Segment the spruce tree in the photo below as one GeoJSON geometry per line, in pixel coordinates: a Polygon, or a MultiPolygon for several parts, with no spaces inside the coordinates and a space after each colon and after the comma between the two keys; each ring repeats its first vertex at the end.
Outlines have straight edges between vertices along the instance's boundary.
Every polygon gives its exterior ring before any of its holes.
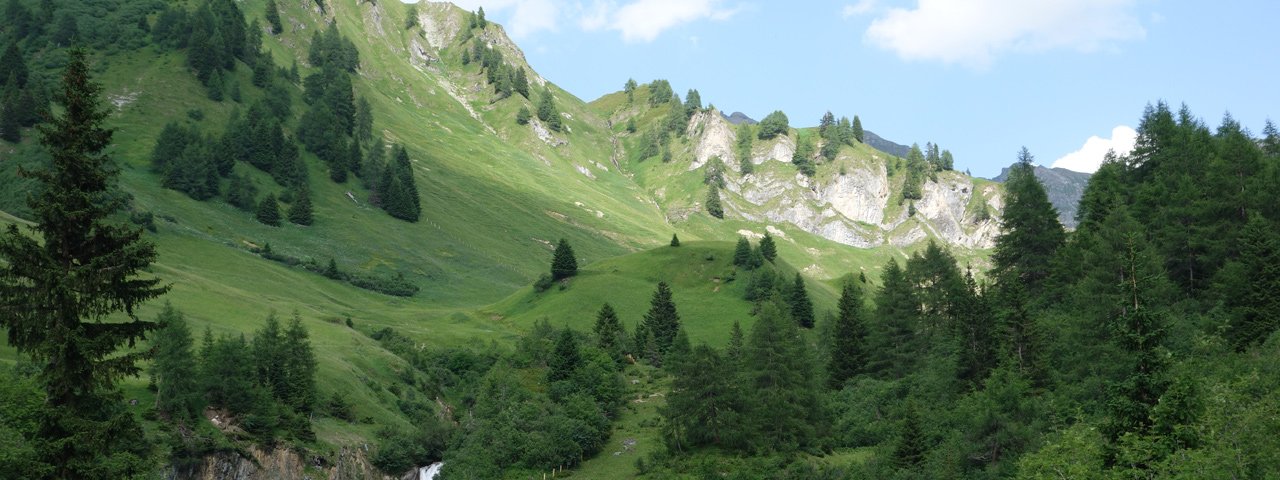
{"type": "Polygon", "coordinates": [[[156,396],[156,409],[164,413],[174,420],[184,423],[194,420],[203,408],[203,396],[198,383],[198,367],[193,349],[194,341],[183,314],[167,302],[157,321],[160,327],[153,342],[155,355],[151,371],[153,381],[157,385],[156,396]]]}
{"type": "Polygon", "coordinates": [[[721,203],[719,189],[716,184],[713,183],[709,186],[705,206],[708,213],[713,217],[720,219],[724,219],[724,212],[721,203]]]}
{"type": "Polygon", "coordinates": [[[280,16],[278,7],[275,0],[268,0],[265,9],[265,16],[271,28],[272,35],[283,33],[284,29],[280,16]]]}
{"type": "Polygon", "coordinates": [[[923,461],[928,450],[920,424],[918,409],[913,403],[909,403],[906,407],[903,420],[899,429],[899,434],[892,453],[892,462],[895,467],[901,470],[916,470],[923,461]]]}
{"type": "Polygon", "coordinates": [[[890,259],[885,268],[881,277],[882,285],[875,298],[875,321],[869,332],[869,342],[870,346],[868,371],[882,378],[900,378],[915,370],[917,353],[922,350],[916,343],[914,329],[916,306],[909,280],[895,259],[890,259]]]}
{"type": "Polygon", "coordinates": [[[551,272],[553,280],[558,280],[574,276],[577,274],[578,267],[574,252],[566,240],[562,238],[559,241],[553,253],[553,257],[551,265],[551,272]]]}
{"type": "Polygon", "coordinates": [[[672,240],[671,238],[670,246],[675,247],[679,247],[680,245],[680,240],[679,240],[677,235],[673,233],[672,240]]]}
{"type": "Polygon", "coordinates": [[[293,202],[288,210],[287,217],[290,222],[295,224],[308,226],[313,224],[314,220],[313,211],[309,188],[303,185],[295,191],[293,197],[293,202]]]}
{"type": "Polygon", "coordinates": [[[852,130],[853,136],[859,143],[863,143],[865,134],[862,124],[859,117],[855,115],[852,122],[852,130]]]}
{"type": "Polygon", "coordinates": [[[281,216],[278,202],[274,194],[268,194],[259,204],[255,214],[255,219],[261,223],[271,226],[280,226],[281,222],[281,216]]]}
{"type": "Polygon", "coordinates": [[[788,320],[775,301],[766,301],[761,306],[744,351],[743,386],[753,397],[747,406],[747,415],[743,423],[750,431],[749,438],[756,450],[765,451],[792,452],[812,445],[815,441],[820,409],[812,364],[807,348],[794,322],[788,320]]]}
{"type": "Polygon", "coordinates": [[[141,476],[151,471],[142,430],[124,406],[115,381],[140,372],[135,363],[148,355],[143,351],[119,352],[159,326],[153,322],[139,320],[133,313],[139,305],[166,292],[159,279],[138,277],[156,258],[155,246],[143,240],[139,229],[113,223],[110,218],[124,207],[126,198],[115,190],[116,166],[102,151],[111,143],[112,131],[102,125],[110,112],[99,103],[100,86],[91,80],[84,50],[71,50],[57,97],[61,112],[39,127],[40,142],[50,155],[47,168],[22,172],[41,186],[29,201],[40,241],[11,225],[0,236],[0,325],[7,331],[9,344],[41,365],[39,380],[46,394],[37,432],[36,447],[40,462],[53,466],[52,478],[75,478],[89,471],[108,479],[141,476]],[[123,313],[128,320],[118,322],[116,314],[123,313]]]}
{"type": "Polygon", "coordinates": [[[748,264],[752,250],[750,243],[745,237],[740,236],[735,247],[733,259],[733,264],[736,266],[740,266],[744,267],[748,264]]]}
{"type": "Polygon", "coordinates": [[[846,381],[862,372],[866,368],[867,358],[867,330],[863,308],[861,290],[851,282],[844,283],[838,305],[838,313],[833,333],[831,357],[827,369],[829,387],[834,390],[840,389],[846,381]]]}
{"type": "Polygon", "coordinates": [[[644,316],[644,328],[652,335],[658,351],[660,355],[665,355],[670,349],[678,332],[681,328],[680,319],[675,305],[672,299],[672,292],[666,282],[659,282],[651,299],[650,309],[644,316]]]}
{"type": "Polygon", "coordinates": [[[791,309],[791,315],[793,320],[802,328],[813,328],[815,321],[813,307],[812,303],[808,296],[803,278],[797,271],[793,285],[789,293],[788,299],[791,309]]]}
{"type": "Polygon", "coordinates": [[[767,229],[759,244],[759,250],[761,255],[766,261],[773,262],[776,258],[777,254],[775,242],[767,229]]]}
{"type": "Polygon", "coordinates": [[[1019,153],[1018,163],[1013,166],[1005,183],[1007,193],[1005,207],[1002,218],[1002,232],[996,239],[993,273],[999,283],[1007,284],[1014,282],[1022,284],[1033,297],[1040,293],[1040,287],[1049,274],[1050,263],[1054,254],[1065,240],[1065,233],[1058,219],[1057,211],[1049,201],[1043,186],[1034,175],[1033,158],[1024,146],[1019,153]]]}
{"type": "Polygon", "coordinates": [[[282,373],[279,399],[285,405],[300,413],[309,413],[318,402],[315,379],[317,364],[313,350],[309,341],[309,335],[302,323],[300,315],[295,311],[289,325],[284,332],[281,343],[282,361],[282,373]]]}
{"type": "Polygon", "coordinates": [[[572,331],[566,327],[561,332],[556,341],[552,352],[548,360],[547,383],[570,380],[582,362],[576,339],[572,331]]]}
{"type": "Polygon", "coordinates": [[[597,315],[594,329],[598,347],[612,357],[617,363],[621,364],[624,358],[623,354],[627,348],[626,334],[611,304],[605,303],[597,315]]]}

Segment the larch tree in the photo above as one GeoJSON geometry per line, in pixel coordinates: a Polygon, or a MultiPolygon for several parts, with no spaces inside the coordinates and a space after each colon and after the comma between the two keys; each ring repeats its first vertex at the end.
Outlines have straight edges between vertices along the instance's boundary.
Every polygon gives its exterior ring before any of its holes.
{"type": "Polygon", "coordinates": [[[110,218],[125,207],[126,197],[114,188],[118,169],[104,151],[111,142],[113,132],[102,125],[110,112],[99,103],[100,86],[89,77],[89,67],[84,50],[72,50],[56,97],[62,111],[39,127],[40,141],[51,157],[46,169],[20,172],[38,182],[38,191],[29,201],[40,240],[11,225],[0,236],[0,324],[7,330],[8,343],[40,364],[38,378],[46,397],[37,434],[39,460],[53,466],[52,478],[74,478],[92,472],[106,479],[142,475],[150,469],[144,459],[146,447],[141,428],[123,406],[116,383],[122,376],[139,374],[136,362],[149,356],[145,351],[120,352],[159,327],[156,323],[138,319],[134,312],[139,305],[166,292],[168,288],[143,271],[156,259],[155,246],[142,239],[140,229],[114,223],[110,218]],[[125,321],[115,320],[123,312],[125,321]]]}

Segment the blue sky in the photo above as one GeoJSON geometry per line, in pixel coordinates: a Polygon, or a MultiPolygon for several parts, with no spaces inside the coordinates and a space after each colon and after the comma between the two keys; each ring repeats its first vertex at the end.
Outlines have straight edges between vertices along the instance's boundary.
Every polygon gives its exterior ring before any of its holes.
{"type": "Polygon", "coordinates": [[[957,168],[981,176],[995,176],[1025,144],[1043,165],[1057,164],[1088,171],[1109,147],[1127,148],[1145,104],[1159,100],[1186,104],[1210,126],[1217,127],[1226,111],[1257,134],[1267,118],[1280,119],[1280,1],[1179,2],[1155,0],[859,0],[831,1],[697,0],[458,0],[468,10],[484,5],[488,19],[504,24],[539,73],[586,101],[620,89],[628,77],[642,82],[665,77],[682,96],[691,87],[725,112],[740,111],[758,119],[774,110],[784,110],[794,126],[813,126],[827,109],[839,116],[858,114],[866,128],[902,144],[933,141],[955,153],[957,168]]]}

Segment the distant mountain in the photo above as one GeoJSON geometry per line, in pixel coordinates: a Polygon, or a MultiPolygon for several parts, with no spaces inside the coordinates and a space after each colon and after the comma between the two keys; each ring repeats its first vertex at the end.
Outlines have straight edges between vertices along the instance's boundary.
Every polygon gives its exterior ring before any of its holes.
{"type": "MultiPolygon", "coordinates": [[[[1061,168],[1051,168],[1035,165],[1035,175],[1045,187],[1050,201],[1059,212],[1059,221],[1068,228],[1075,228],[1076,224],[1075,218],[1079,201],[1092,174],[1073,171],[1061,168]]],[[[1011,167],[1003,168],[999,175],[991,180],[1003,183],[1007,178],[1011,167]]]]}
{"type": "Polygon", "coordinates": [[[900,157],[906,157],[910,151],[910,147],[887,140],[870,131],[864,131],[864,143],[875,149],[888,154],[900,157]]]}
{"type": "Polygon", "coordinates": [[[722,111],[721,114],[729,123],[736,125],[744,123],[751,125],[757,124],[758,122],[745,114],[741,112],[736,111],[731,114],[726,115],[722,111]]]}

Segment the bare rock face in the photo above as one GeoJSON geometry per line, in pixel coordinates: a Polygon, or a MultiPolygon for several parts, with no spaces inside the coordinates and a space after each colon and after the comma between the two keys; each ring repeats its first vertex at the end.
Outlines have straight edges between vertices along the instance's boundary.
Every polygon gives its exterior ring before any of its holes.
{"type": "Polygon", "coordinates": [[[369,463],[366,452],[359,446],[342,447],[333,458],[315,458],[308,460],[295,451],[284,448],[267,451],[252,446],[248,451],[252,458],[244,457],[235,452],[222,452],[206,456],[200,464],[190,471],[171,470],[164,476],[169,480],[305,480],[321,478],[331,480],[392,479],[381,473],[369,463]]]}
{"type": "MultiPolygon", "coordinates": [[[[841,157],[846,169],[843,174],[827,177],[809,178],[789,168],[763,168],[744,176],[731,172],[726,177],[726,190],[737,195],[728,195],[723,199],[727,210],[748,220],[791,224],[803,230],[843,244],[866,248],[883,245],[907,246],[933,236],[948,244],[970,248],[991,248],[999,231],[998,213],[1002,207],[1001,189],[993,184],[978,185],[972,178],[956,172],[938,172],[936,181],[928,180],[922,188],[922,198],[914,202],[915,215],[911,216],[906,205],[889,204],[895,199],[894,184],[880,158],[859,162],[841,157]],[[975,205],[985,205],[986,212],[996,212],[990,217],[981,215],[975,205]]],[[[693,169],[702,167],[710,157],[718,155],[730,165],[737,134],[719,113],[699,113],[691,120],[688,132],[695,141],[693,169]]],[[[789,137],[782,136],[767,142],[758,143],[751,160],[758,166],[770,161],[789,163],[796,147],[789,137]]]]}
{"type": "Polygon", "coordinates": [[[736,161],[733,152],[736,136],[734,131],[727,122],[723,120],[718,111],[709,110],[694,114],[689,123],[687,135],[693,139],[696,135],[699,140],[694,149],[694,162],[689,166],[689,170],[700,168],[711,158],[718,156],[728,165],[735,165],[736,161]],[[702,133],[698,137],[698,132],[702,133]]]}

